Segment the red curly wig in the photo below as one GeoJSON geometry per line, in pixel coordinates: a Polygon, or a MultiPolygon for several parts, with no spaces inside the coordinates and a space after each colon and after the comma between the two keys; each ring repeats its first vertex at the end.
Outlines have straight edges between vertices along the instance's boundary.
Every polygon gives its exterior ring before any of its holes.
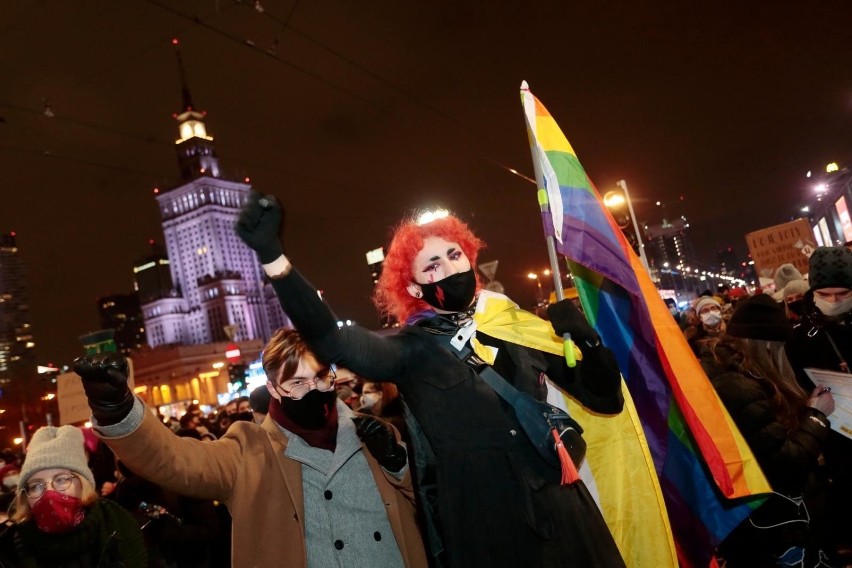
{"type": "MultiPolygon", "coordinates": [[[[383,314],[394,316],[399,321],[404,323],[408,317],[419,311],[430,308],[428,304],[421,299],[414,298],[407,292],[407,286],[413,282],[413,261],[424,245],[424,240],[432,236],[458,243],[475,270],[478,253],[485,245],[464,222],[453,216],[448,216],[419,226],[414,218],[403,219],[393,231],[391,239],[383,265],[382,272],[374,292],[374,303],[383,314]]],[[[477,276],[477,291],[480,286],[477,276]]]]}

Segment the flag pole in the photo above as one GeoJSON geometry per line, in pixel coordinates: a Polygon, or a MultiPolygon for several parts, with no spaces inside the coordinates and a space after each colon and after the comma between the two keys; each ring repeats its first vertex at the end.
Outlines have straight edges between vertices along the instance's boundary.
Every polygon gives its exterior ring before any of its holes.
{"type": "Polygon", "coordinates": [[[632,202],[628,190],[627,185],[625,180],[621,180],[616,183],[623,190],[627,203],[628,209],[632,222],[635,235],[637,241],[640,260],[646,271],[649,271],[649,265],[645,250],[644,241],[632,206],[632,202]]]}
{"type": "MultiPolygon", "coordinates": [[[[550,204],[537,150],[537,144],[532,132],[528,127],[528,135],[537,188],[537,196],[540,210],[543,215],[550,215],[550,204]]],[[[558,302],[565,298],[561,280],[561,274],[559,266],[554,235],[546,235],[546,244],[554,286],[554,291],[558,302]]],[[[563,348],[567,366],[576,367],[576,359],[574,345],[570,333],[563,333],[563,348]]],[[[529,89],[524,81],[523,88],[529,89]]]]}

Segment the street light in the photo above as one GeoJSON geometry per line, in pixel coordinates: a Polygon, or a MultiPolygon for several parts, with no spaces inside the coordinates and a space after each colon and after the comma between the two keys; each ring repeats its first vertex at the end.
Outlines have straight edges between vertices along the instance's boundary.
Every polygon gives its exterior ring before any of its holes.
{"type": "Polygon", "coordinates": [[[630,245],[634,248],[646,270],[648,270],[648,263],[644,248],[644,244],[625,180],[620,180],[616,183],[619,189],[607,192],[603,198],[604,204],[610,212],[618,227],[622,232],[630,245]]]}
{"type": "Polygon", "coordinates": [[[530,280],[535,280],[538,288],[538,299],[540,303],[543,299],[543,290],[541,282],[539,277],[537,273],[531,272],[527,275],[530,280]]]}

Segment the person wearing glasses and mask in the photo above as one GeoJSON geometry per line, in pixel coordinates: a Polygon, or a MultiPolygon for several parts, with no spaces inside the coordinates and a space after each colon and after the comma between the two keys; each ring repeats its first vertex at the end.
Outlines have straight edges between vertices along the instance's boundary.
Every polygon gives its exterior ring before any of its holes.
{"type": "Polygon", "coordinates": [[[281,328],[270,339],[262,358],[271,400],[267,418],[259,425],[249,421],[236,421],[220,439],[210,442],[174,436],[127,386],[127,362],[116,353],[77,358],[73,369],[81,376],[95,424],[95,431],[131,470],[162,487],[190,497],[223,501],[232,515],[232,567],[241,568],[276,566],[301,567],[426,567],[425,554],[417,525],[406,451],[393,427],[377,418],[355,414],[335,398],[335,369],[318,360],[295,330],[281,328]]]}
{"type": "MultiPolygon", "coordinates": [[[[808,279],[810,286],[803,298],[804,307],[802,317],[794,329],[794,337],[786,346],[787,355],[801,385],[807,392],[816,386],[806,374],[805,368],[825,369],[845,374],[852,385],[852,250],[844,246],[817,248],[810,257],[808,279]]],[[[827,528],[833,539],[835,552],[843,566],[852,564],[852,518],[848,513],[852,508],[852,439],[832,429],[825,450],[825,460],[829,470],[830,486],[830,517],[827,528]]]]}
{"type": "Polygon", "coordinates": [[[700,296],[693,304],[693,308],[698,322],[684,330],[684,335],[693,351],[698,355],[701,349],[700,345],[703,340],[720,335],[725,329],[725,324],[722,314],[722,307],[719,299],[713,296],[700,296]]]}
{"type": "Polygon", "coordinates": [[[73,426],[67,425],[58,428],[50,426],[39,429],[32,437],[21,472],[14,512],[10,519],[13,524],[0,536],[1,566],[52,568],[92,566],[142,568],[148,566],[147,553],[139,525],[133,517],[114,502],[99,497],[95,490],[95,478],[87,464],[82,431],[73,426]]]}

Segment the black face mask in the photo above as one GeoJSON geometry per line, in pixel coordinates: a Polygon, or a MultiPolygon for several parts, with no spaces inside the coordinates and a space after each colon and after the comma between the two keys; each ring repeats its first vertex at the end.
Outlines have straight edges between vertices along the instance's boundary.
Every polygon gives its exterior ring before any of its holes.
{"type": "Polygon", "coordinates": [[[324,392],[313,389],[299,401],[286,397],[281,396],[281,407],[284,414],[296,424],[306,429],[318,429],[326,424],[330,410],[330,406],[335,404],[337,398],[334,389],[324,392]]]}
{"type": "Polygon", "coordinates": [[[436,282],[425,284],[420,284],[424,301],[438,309],[450,312],[458,312],[467,309],[473,301],[476,289],[476,281],[474,269],[454,274],[436,282]]]}
{"type": "Polygon", "coordinates": [[[803,316],[805,311],[805,304],[803,300],[799,300],[787,303],[787,307],[791,314],[793,314],[799,318],[803,316]]]}

